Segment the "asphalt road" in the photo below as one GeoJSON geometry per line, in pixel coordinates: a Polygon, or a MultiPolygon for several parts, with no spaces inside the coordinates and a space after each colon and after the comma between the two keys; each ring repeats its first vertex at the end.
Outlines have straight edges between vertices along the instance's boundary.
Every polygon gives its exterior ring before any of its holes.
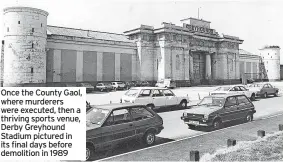
{"type": "MultiPolygon", "coordinates": [[[[164,122],[164,130],[159,134],[157,138],[156,145],[158,145],[186,138],[200,135],[208,132],[208,130],[203,129],[193,130],[189,129],[183,122],[180,118],[182,114],[185,110],[167,111],[162,112],[159,112],[159,115],[163,118],[164,122]]],[[[282,108],[283,100],[283,96],[278,97],[272,97],[265,99],[258,99],[253,102],[257,111],[254,117],[254,121],[258,121],[263,118],[274,115],[283,113],[283,106],[282,108]]],[[[144,147],[134,140],[129,142],[121,145],[110,151],[106,152],[98,153],[93,160],[97,160],[105,158],[113,156],[137,150],[144,149],[144,147]]],[[[231,123],[225,127],[228,128],[234,125],[241,124],[243,123],[231,123]]],[[[121,160],[124,161],[124,159],[119,159],[114,158],[110,160],[119,161],[121,160]]],[[[140,160],[150,160],[150,159],[136,159],[140,160]]],[[[240,136],[242,132],[240,133],[236,133],[240,136]]],[[[131,161],[133,159],[126,159],[131,161]]],[[[177,159],[170,159],[175,161],[177,159]]],[[[244,129],[240,131],[246,131],[244,129]]],[[[140,153],[134,153],[135,155],[140,153]]],[[[152,160],[158,160],[153,158],[152,160]]],[[[264,121],[262,124],[265,125],[264,121]]]]}
{"type": "MultiPolygon", "coordinates": [[[[212,154],[219,149],[223,149],[227,148],[227,139],[233,139],[237,140],[237,145],[241,142],[250,141],[254,141],[258,139],[257,132],[259,130],[264,130],[266,133],[266,135],[272,134],[278,131],[278,125],[283,123],[283,114],[262,120],[258,119],[252,122],[248,123],[238,123],[241,125],[230,125],[230,127],[215,131],[203,133],[196,137],[187,138],[182,140],[175,141],[161,145],[153,147],[148,148],[119,156],[111,157],[101,161],[190,161],[190,151],[199,151],[201,157],[205,154],[212,154]]],[[[269,156],[272,154],[268,154],[265,156],[269,156]]],[[[205,160],[200,159],[204,162],[205,160]]]]}

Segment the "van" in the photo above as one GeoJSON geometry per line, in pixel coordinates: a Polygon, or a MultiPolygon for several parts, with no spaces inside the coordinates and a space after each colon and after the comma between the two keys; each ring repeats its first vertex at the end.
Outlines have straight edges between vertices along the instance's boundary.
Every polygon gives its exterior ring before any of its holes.
{"type": "Polygon", "coordinates": [[[162,79],[164,80],[157,81],[156,86],[155,84],[156,87],[167,88],[176,88],[176,82],[174,80],[170,79],[162,79]]]}

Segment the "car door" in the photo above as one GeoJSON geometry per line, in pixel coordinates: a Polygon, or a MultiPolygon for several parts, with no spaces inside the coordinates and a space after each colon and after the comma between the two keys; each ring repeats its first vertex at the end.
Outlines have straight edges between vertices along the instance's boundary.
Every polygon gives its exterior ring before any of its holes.
{"type": "Polygon", "coordinates": [[[238,105],[239,112],[238,119],[242,119],[245,118],[248,113],[251,109],[253,105],[250,101],[246,96],[240,95],[242,96],[237,96],[238,103],[239,107],[238,105]]]}
{"type": "Polygon", "coordinates": [[[123,108],[121,109],[119,109],[113,110],[111,114],[108,118],[105,124],[105,125],[110,126],[110,128],[112,132],[112,138],[111,142],[113,145],[130,140],[135,137],[135,127],[132,121],[131,115],[130,114],[129,109],[123,108]]]}
{"type": "Polygon", "coordinates": [[[152,104],[153,102],[153,100],[151,96],[152,92],[152,89],[142,89],[139,94],[135,100],[135,103],[138,103],[146,105],[148,104],[152,104]]]}
{"type": "Polygon", "coordinates": [[[156,108],[157,107],[165,107],[166,105],[166,95],[165,97],[162,91],[163,90],[155,89],[154,89],[152,95],[152,101],[156,108]]]}
{"type": "Polygon", "coordinates": [[[243,94],[247,96],[247,97],[251,97],[251,92],[249,90],[242,86],[239,86],[240,90],[241,88],[242,94],[243,94]]]}
{"type": "Polygon", "coordinates": [[[238,118],[239,113],[237,99],[235,96],[229,96],[231,97],[227,97],[224,107],[224,110],[222,116],[223,114],[222,121],[224,121],[225,122],[234,120],[238,118]]]}
{"type": "Polygon", "coordinates": [[[133,123],[135,127],[135,133],[137,137],[139,137],[143,136],[147,129],[153,126],[154,126],[155,122],[154,119],[154,115],[150,112],[143,106],[138,106],[130,109],[130,112],[132,116],[133,123]]]}
{"type": "Polygon", "coordinates": [[[163,92],[166,98],[166,105],[167,107],[174,106],[178,104],[179,104],[179,103],[178,99],[172,91],[168,89],[164,89],[166,90],[163,90],[163,92]]]}
{"type": "Polygon", "coordinates": [[[269,93],[269,88],[268,84],[264,84],[262,88],[262,94],[266,93],[269,94],[270,92],[269,93]]]}
{"type": "Polygon", "coordinates": [[[269,90],[269,94],[274,94],[275,92],[275,88],[270,84],[268,84],[269,90]]]}

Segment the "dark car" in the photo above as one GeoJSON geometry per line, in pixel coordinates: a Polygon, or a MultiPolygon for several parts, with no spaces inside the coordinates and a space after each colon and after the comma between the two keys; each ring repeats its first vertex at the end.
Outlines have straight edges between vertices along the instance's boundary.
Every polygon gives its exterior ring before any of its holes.
{"type": "Polygon", "coordinates": [[[276,88],[269,83],[255,83],[257,84],[252,84],[247,87],[250,91],[254,91],[256,92],[256,96],[266,98],[270,95],[274,95],[272,96],[277,97],[279,92],[279,90],[280,89],[276,88]]]}
{"type": "Polygon", "coordinates": [[[136,87],[136,81],[132,81],[128,82],[125,82],[126,86],[126,89],[129,89],[133,87],[136,87]]]}
{"type": "Polygon", "coordinates": [[[224,95],[216,95],[204,97],[199,104],[195,107],[184,112],[181,118],[184,122],[186,124],[191,128],[195,128],[197,126],[213,127],[215,129],[221,128],[223,123],[238,120],[243,120],[248,122],[253,120],[253,116],[256,111],[253,104],[246,95],[240,95],[226,94],[224,95]]]}
{"type": "Polygon", "coordinates": [[[109,92],[109,91],[113,90],[113,85],[112,87],[111,83],[106,83],[108,82],[104,83],[98,83],[95,88],[98,90],[102,92],[105,91],[109,92]]]}
{"type": "Polygon", "coordinates": [[[136,83],[136,87],[149,87],[150,85],[151,84],[147,81],[137,81],[136,83]]]}
{"type": "Polygon", "coordinates": [[[87,127],[86,134],[86,159],[89,160],[93,155],[97,151],[109,150],[114,146],[120,143],[135,139],[141,139],[146,146],[150,146],[154,144],[156,135],[160,133],[163,128],[163,119],[157,114],[143,105],[137,104],[123,104],[111,104],[96,106],[92,106],[92,108],[87,111],[86,120],[87,127]]]}
{"type": "Polygon", "coordinates": [[[89,83],[78,83],[78,87],[85,87],[86,89],[86,93],[91,92],[93,92],[95,89],[95,87],[89,83]]]}

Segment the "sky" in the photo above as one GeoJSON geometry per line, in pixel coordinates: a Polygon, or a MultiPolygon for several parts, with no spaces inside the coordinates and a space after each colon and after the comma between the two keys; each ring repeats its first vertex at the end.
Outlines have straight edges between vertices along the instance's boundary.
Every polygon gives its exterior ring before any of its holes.
{"type": "MultiPolygon", "coordinates": [[[[42,9],[49,13],[47,24],[50,25],[84,29],[116,33],[120,33],[138,27],[142,24],[158,27],[164,22],[172,23],[178,25],[182,25],[180,21],[182,19],[191,17],[198,18],[198,8],[199,10],[199,18],[206,20],[211,22],[211,28],[215,29],[220,34],[225,34],[238,37],[244,41],[240,48],[258,55],[260,48],[266,45],[277,45],[283,48],[283,20],[281,17],[283,14],[283,1],[277,0],[237,0],[233,1],[229,0],[222,1],[206,0],[207,1],[199,0],[179,0],[175,1],[171,0],[107,0],[0,0],[0,7],[2,14],[0,14],[0,39],[3,39],[3,7],[19,6],[32,7],[42,9]]],[[[283,65],[283,56],[280,61],[283,65]]]]}

